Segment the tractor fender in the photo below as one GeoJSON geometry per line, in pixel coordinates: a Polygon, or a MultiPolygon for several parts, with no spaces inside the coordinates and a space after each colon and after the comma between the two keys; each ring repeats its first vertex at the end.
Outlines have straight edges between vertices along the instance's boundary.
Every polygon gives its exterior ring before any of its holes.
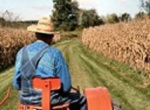
{"type": "Polygon", "coordinates": [[[108,88],[102,87],[98,87],[96,88],[86,88],[84,91],[84,93],[87,99],[87,102],[88,110],[112,110],[113,106],[112,108],[111,98],[109,93],[107,89],[108,88]]]}

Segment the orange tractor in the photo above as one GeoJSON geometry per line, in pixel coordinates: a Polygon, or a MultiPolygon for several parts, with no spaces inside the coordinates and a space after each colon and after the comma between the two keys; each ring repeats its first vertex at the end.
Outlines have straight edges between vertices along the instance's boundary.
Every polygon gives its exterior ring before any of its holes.
{"type": "MultiPolygon", "coordinates": [[[[50,97],[49,99],[52,90],[56,90],[60,89],[61,83],[60,79],[58,78],[52,78],[46,79],[34,78],[32,82],[35,89],[41,89],[42,91],[42,106],[27,105],[19,104],[18,110],[70,110],[69,108],[69,104],[65,104],[51,107],[53,106],[50,105],[50,97]]],[[[88,110],[117,110],[113,108],[112,103],[108,90],[104,87],[99,87],[97,88],[88,88],[84,90],[84,93],[87,99],[87,102],[88,110]]],[[[76,91],[78,91],[77,88],[76,91]]]]}

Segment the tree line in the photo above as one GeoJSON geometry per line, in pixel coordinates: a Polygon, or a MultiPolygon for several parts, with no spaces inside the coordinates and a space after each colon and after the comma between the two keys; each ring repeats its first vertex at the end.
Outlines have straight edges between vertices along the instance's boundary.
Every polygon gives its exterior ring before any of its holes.
{"type": "MultiPolygon", "coordinates": [[[[108,23],[112,23],[110,24],[121,22],[127,22],[133,19],[129,13],[124,13],[118,16],[117,14],[113,13],[106,16],[99,16],[96,10],[94,9],[83,9],[79,8],[79,5],[77,1],[69,0],[53,0],[54,7],[53,10],[52,15],[51,17],[54,23],[55,30],[64,31],[73,31],[77,29],[81,29],[90,27],[91,26],[97,26],[102,25],[108,23]]],[[[15,24],[18,20],[19,21],[19,16],[15,16],[13,13],[6,10],[6,12],[4,12],[0,18],[0,26],[12,26],[13,23],[13,26],[15,21],[15,24]]],[[[150,0],[140,0],[140,5],[141,11],[135,15],[135,19],[143,18],[143,17],[147,15],[149,16],[150,14],[150,0]]],[[[29,23],[34,23],[37,21],[26,21],[22,22],[19,22],[18,26],[19,25],[22,25],[22,23],[31,24],[29,23]]]]}
{"type": "Polygon", "coordinates": [[[21,20],[20,16],[15,14],[12,12],[8,10],[4,11],[6,12],[1,13],[0,18],[0,27],[5,27],[20,28],[26,28],[28,25],[35,24],[39,21],[33,20],[25,21],[21,21],[21,20]]]}
{"type": "MultiPolygon", "coordinates": [[[[127,13],[123,13],[122,15],[118,16],[118,15],[114,13],[106,16],[107,17],[99,16],[95,9],[88,9],[90,10],[84,9],[80,9],[77,1],[67,0],[53,0],[54,6],[53,14],[52,15],[52,19],[54,23],[55,29],[58,30],[67,31],[71,31],[80,28],[86,28],[92,26],[97,26],[102,25],[106,23],[114,23],[123,22],[127,22],[131,20],[132,20],[131,15],[127,13]]],[[[135,19],[140,18],[141,18],[146,15],[150,15],[150,0],[140,0],[141,4],[140,8],[142,8],[142,11],[141,11],[135,15],[135,19]]]]}

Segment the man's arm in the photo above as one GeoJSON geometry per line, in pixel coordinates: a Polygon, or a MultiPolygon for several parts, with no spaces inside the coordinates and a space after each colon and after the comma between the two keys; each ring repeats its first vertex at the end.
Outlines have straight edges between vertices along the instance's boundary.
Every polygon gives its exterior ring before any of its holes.
{"type": "Polygon", "coordinates": [[[20,79],[20,71],[19,70],[21,66],[21,55],[19,51],[16,58],[15,66],[15,70],[13,82],[13,87],[18,90],[22,89],[20,87],[20,81],[19,83],[20,79]]]}
{"type": "Polygon", "coordinates": [[[62,87],[64,92],[68,92],[70,90],[71,86],[71,79],[68,67],[65,61],[61,52],[59,51],[57,55],[57,59],[56,57],[57,60],[55,62],[56,76],[60,77],[61,81],[63,87],[62,87]]]}

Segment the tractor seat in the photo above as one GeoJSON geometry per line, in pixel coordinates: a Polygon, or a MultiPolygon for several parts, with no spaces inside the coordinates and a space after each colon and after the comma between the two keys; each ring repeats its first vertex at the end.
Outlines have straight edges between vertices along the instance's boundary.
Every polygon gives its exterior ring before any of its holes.
{"type": "Polygon", "coordinates": [[[24,105],[20,103],[18,109],[19,110],[69,110],[69,104],[65,104],[51,107],[50,100],[50,95],[52,90],[59,90],[61,86],[61,82],[59,78],[55,77],[56,78],[45,78],[43,79],[36,77],[34,78],[33,78],[32,82],[34,90],[35,89],[41,89],[42,91],[42,106],[26,105],[24,105]]]}

